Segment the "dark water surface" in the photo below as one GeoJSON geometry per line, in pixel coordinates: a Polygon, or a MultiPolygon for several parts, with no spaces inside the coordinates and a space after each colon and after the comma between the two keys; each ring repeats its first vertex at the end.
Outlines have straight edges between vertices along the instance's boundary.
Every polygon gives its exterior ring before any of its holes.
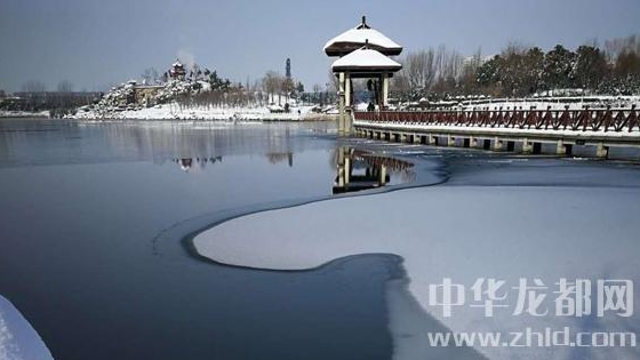
{"type": "Polygon", "coordinates": [[[330,196],[335,176],[335,141],[330,124],[280,125],[243,124],[232,127],[209,123],[127,122],[101,124],[48,121],[1,121],[0,130],[0,294],[9,299],[33,325],[57,359],[388,359],[392,350],[385,317],[384,284],[393,274],[399,260],[393,256],[373,255],[339,260],[317,270],[293,273],[239,269],[192,259],[176,238],[162,235],[174,224],[206,214],[257,204],[330,196]]]}
{"type": "Polygon", "coordinates": [[[1,120],[0,131],[0,295],[9,299],[37,330],[56,359],[391,359],[393,347],[387,324],[385,289],[387,281],[404,277],[400,256],[391,255],[363,255],[336,260],[318,269],[300,272],[263,271],[224,266],[200,258],[189,251],[188,235],[227,218],[255,211],[328,198],[347,189],[336,187],[344,154],[354,155],[352,181],[365,179],[370,186],[370,176],[377,173],[370,164],[386,164],[390,185],[412,186],[433,184],[495,186],[598,186],[639,187],[640,173],[637,163],[584,161],[577,159],[538,158],[467,150],[381,143],[360,139],[337,139],[332,124],[224,124],[211,122],[125,121],[102,123],[56,121],[1,120]],[[377,156],[367,157],[366,151],[374,151],[377,156]],[[394,160],[386,163],[383,157],[392,156],[394,160]]]}

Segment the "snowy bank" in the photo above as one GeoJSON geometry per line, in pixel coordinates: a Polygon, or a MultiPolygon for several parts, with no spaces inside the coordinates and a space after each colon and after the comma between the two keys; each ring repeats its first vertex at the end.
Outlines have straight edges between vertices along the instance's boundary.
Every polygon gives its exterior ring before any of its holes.
{"type": "Polygon", "coordinates": [[[0,110],[0,118],[49,118],[50,116],[50,112],[48,111],[35,112],[15,111],[8,111],[0,110]]]}
{"type": "MultiPolygon", "coordinates": [[[[636,313],[630,318],[615,316],[579,318],[573,317],[515,315],[497,308],[493,317],[486,317],[482,310],[468,306],[456,306],[451,317],[444,316],[443,309],[429,305],[429,285],[442,284],[445,277],[470,288],[479,277],[505,280],[508,288],[517,285],[521,278],[542,280],[552,292],[559,279],[622,279],[637,280],[640,268],[637,261],[640,245],[637,240],[640,224],[636,219],[640,209],[640,191],[634,187],[618,188],[608,187],[434,186],[361,197],[336,199],[292,208],[268,211],[230,220],[196,236],[193,242],[200,254],[221,263],[264,269],[296,270],[313,268],[344,256],[371,253],[390,253],[402,256],[409,280],[408,289],[427,316],[416,314],[416,309],[405,308],[403,301],[389,301],[390,332],[394,338],[395,359],[426,359],[439,358],[433,348],[428,346],[427,332],[433,330],[431,316],[452,331],[498,331],[506,333],[546,327],[561,329],[566,325],[577,331],[639,331],[640,318],[636,313]]],[[[480,348],[474,348],[491,359],[538,358],[563,359],[638,359],[638,348],[480,348]]],[[[513,310],[517,299],[512,295],[503,303],[513,310]]],[[[553,306],[552,298],[548,297],[543,304],[553,306]]]]}
{"type": "Polygon", "coordinates": [[[150,120],[154,119],[161,120],[210,120],[243,121],[251,120],[262,121],[272,120],[275,121],[299,121],[309,119],[315,114],[311,112],[312,106],[291,107],[289,113],[281,112],[275,112],[267,106],[257,107],[221,107],[203,106],[183,107],[176,103],[170,103],[147,108],[119,111],[80,111],[75,115],[70,117],[76,119],[133,119],[150,120]]]}
{"type": "Polygon", "coordinates": [[[52,360],[53,358],[40,337],[28,322],[8,300],[0,295],[0,360],[52,360]]]}

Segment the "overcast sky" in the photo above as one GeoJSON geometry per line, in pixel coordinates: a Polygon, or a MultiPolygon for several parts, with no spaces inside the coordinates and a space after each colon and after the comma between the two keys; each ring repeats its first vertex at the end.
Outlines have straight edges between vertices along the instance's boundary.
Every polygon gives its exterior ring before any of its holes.
{"type": "Polygon", "coordinates": [[[366,14],[371,25],[402,45],[409,51],[443,44],[470,56],[479,46],[485,55],[495,54],[511,40],[548,49],[558,43],[572,48],[594,39],[602,41],[640,32],[640,0],[421,0],[373,1],[323,0],[317,1],[199,0],[2,0],[0,6],[0,89],[18,91],[27,80],[40,80],[53,90],[61,80],[70,80],[77,90],[104,89],[132,78],[139,78],[145,68],[152,67],[164,71],[179,56],[187,63],[191,57],[199,64],[218,70],[218,74],[237,82],[256,81],[269,69],[284,73],[285,58],[291,57],[293,76],[301,80],[309,90],[315,83],[323,85],[328,81],[329,60],[322,51],[325,41],[358,24],[361,15],[366,14]]]}

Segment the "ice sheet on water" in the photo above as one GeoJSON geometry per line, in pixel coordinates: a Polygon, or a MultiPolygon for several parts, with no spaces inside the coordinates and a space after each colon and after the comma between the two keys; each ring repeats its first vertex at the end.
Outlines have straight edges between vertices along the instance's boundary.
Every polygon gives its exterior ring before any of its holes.
{"type": "MultiPolygon", "coordinates": [[[[428,285],[441,283],[443,278],[450,278],[469,287],[480,277],[503,279],[510,285],[517,284],[520,278],[539,279],[551,286],[561,278],[576,279],[629,279],[637,282],[640,268],[636,258],[640,245],[637,241],[640,225],[635,218],[640,206],[640,193],[636,187],[584,186],[476,186],[460,185],[411,189],[357,198],[345,198],[254,214],[228,221],[197,236],[193,241],[200,254],[222,263],[259,268],[292,270],[313,268],[340,257],[369,253],[390,253],[402,256],[410,283],[408,288],[422,308],[452,331],[521,331],[527,326],[535,328],[569,326],[580,331],[603,329],[607,331],[637,331],[640,317],[624,318],[612,317],[581,319],[561,317],[515,317],[508,313],[498,313],[491,319],[476,309],[465,307],[456,310],[455,316],[447,317],[428,304],[428,285]]],[[[430,321],[422,322],[415,315],[416,308],[409,309],[400,302],[389,302],[390,331],[394,337],[398,359],[413,358],[429,359],[432,354],[424,346],[430,321]],[[412,319],[418,323],[411,325],[397,319],[412,319]]],[[[544,358],[637,359],[638,349],[620,348],[541,348],[527,349],[483,348],[477,350],[492,359],[544,358]]],[[[509,298],[508,305],[514,308],[516,298],[509,298]]]]}
{"type": "Polygon", "coordinates": [[[53,360],[51,354],[37,333],[15,307],[6,299],[0,295],[0,360],[53,360]]]}

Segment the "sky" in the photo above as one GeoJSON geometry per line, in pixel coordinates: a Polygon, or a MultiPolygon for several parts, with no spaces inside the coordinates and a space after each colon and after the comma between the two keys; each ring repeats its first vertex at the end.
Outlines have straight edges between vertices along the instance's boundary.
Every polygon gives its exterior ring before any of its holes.
{"type": "Polygon", "coordinates": [[[24,83],[34,80],[41,81],[52,91],[63,80],[71,81],[75,90],[103,90],[131,79],[140,79],[145,69],[152,67],[163,73],[178,56],[184,63],[194,61],[235,82],[256,82],[270,69],[284,74],[286,58],[291,58],[293,76],[310,89],[316,84],[323,86],[329,81],[330,60],[321,49],[329,39],[357,25],[365,14],[370,25],[405,47],[405,52],[443,45],[470,56],[480,48],[483,55],[497,54],[509,41],[548,49],[559,43],[571,49],[595,39],[602,43],[606,40],[640,33],[640,0],[406,0],[386,1],[366,0],[276,1],[238,0],[3,0],[0,6],[0,89],[20,92],[24,83]]]}

